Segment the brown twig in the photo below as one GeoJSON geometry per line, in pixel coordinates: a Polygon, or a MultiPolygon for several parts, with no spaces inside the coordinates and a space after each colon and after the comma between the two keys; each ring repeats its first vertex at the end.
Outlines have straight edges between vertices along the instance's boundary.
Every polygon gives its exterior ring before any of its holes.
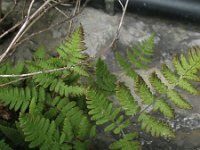
{"type": "Polygon", "coordinates": [[[130,0],[126,0],[126,2],[124,6],[121,1],[122,0],[118,0],[121,6],[122,6],[122,10],[123,12],[121,17],[120,22],[117,29],[116,33],[112,41],[108,47],[101,51],[100,50],[98,54],[98,51],[95,57],[98,58],[103,55],[104,55],[114,46],[118,39],[119,38],[120,30],[122,26],[125,15],[129,1],[130,0]]]}
{"type": "Polygon", "coordinates": [[[31,34],[27,37],[21,40],[19,41],[21,42],[16,43],[16,44],[13,48],[17,47],[18,46],[31,38],[37,35],[50,30],[51,29],[55,27],[71,20],[76,17],[80,14],[81,14],[84,9],[89,1],[89,0],[82,6],[82,7],[79,12],[78,12],[72,16],[68,18],[66,18],[63,20],[54,24],[39,31],[35,32],[31,34]]]}
{"type": "Polygon", "coordinates": [[[27,14],[25,21],[21,27],[18,32],[13,39],[8,47],[0,57],[0,64],[6,56],[17,42],[21,39],[24,33],[25,30],[26,32],[28,26],[28,30],[30,27],[29,25],[35,20],[33,19],[38,17],[36,16],[40,16],[40,14],[45,8],[51,0],[48,0],[42,5],[31,15],[30,16],[31,10],[31,9],[35,0],[32,0],[30,4],[28,9],[27,14]]]}

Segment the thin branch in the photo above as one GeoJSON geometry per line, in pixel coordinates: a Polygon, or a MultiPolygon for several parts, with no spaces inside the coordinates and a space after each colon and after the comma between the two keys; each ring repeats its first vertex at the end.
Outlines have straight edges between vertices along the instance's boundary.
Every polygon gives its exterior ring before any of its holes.
{"type": "Polygon", "coordinates": [[[11,78],[22,77],[26,77],[30,76],[37,75],[45,73],[50,73],[54,72],[61,71],[75,67],[73,66],[65,66],[67,67],[58,68],[47,70],[43,70],[35,72],[23,74],[18,75],[12,74],[14,75],[0,75],[0,77],[5,78],[11,78]]]}
{"type": "Polygon", "coordinates": [[[22,77],[24,78],[19,78],[15,80],[13,80],[9,82],[2,84],[0,84],[0,87],[2,87],[15,83],[19,81],[24,80],[28,78],[31,78],[29,77],[22,77]]]}
{"type": "Polygon", "coordinates": [[[74,15],[68,18],[65,18],[65,19],[50,26],[41,30],[31,34],[27,37],[21,40],[19,41],[21,42],[16,43],[16,45],[12,48],[14,48],[28,40],[33,37],[37,35],[47,31],[51,29],[56,27],[57,26],[62,24],[71,20],[80,14],[81,14],[84,9],[89,1],[89,0],[82,6],[82,7],[79,12],[78,12],[74,15]]]}
{"type": "Polygon", "coordinates": [[[127,8],[129,1],[130,0],[126,0],[126,2],[124,6],[123,5],[120,0],[119,1],[122,6],[122,8],[123,12],[121,17],[120,22],[117,29],[116,34],[113,39],[109,46],[103,50],[98,53],[97,53],[95,57],[98,58],[104,54],[105,55],[113,46],[113,44],[114,46],[119,37],[121,27],[122,27],[123,22],[127,8]]]}
{"type": "Polygon", "coordinates": [[[41,6],[30,16],[30,12],[32,7],[35,0],[32,0],[32,1],[29,7],[27,14],[26,19],[24,23],[16,35],[13,39],[9,46],[8,47],[5,51],[0,57],[0,64],[6,56],[13,47],[13,45],[15,45],[20,39],[24,33],[24,32],[31,21],[33,21],[33,20],[37,15],[41,13],[41,12],[51,0],[48,0],[41,6]]]}

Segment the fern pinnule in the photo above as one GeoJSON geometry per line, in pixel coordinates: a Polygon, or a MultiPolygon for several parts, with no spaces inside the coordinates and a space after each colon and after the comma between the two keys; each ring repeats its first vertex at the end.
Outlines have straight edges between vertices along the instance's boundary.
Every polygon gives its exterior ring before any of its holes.
{"type": "Polygon", "coordinates": [[[130,90],[122,83],[119,83],[116,89],[116,99],[119,100],[120,104],[121,105],[123,110],[124,110],[126,115],[130,116],[134,116],[135,115],[139,112],[140,112],[140,107],[137,102],[132,95],[130,90]]]}
{"type": "Polygon", "coordinates": [[[151,116],[145,113],[143,113],[139,115],[138,120],[140,123],[141,121],[141,128],[145,130],[147,133],[151,133],[152,136],[162,137],[171,138],[175,137],[175,135],[173,131],[165,124],[163,122],[159,121],[151,116]]]}

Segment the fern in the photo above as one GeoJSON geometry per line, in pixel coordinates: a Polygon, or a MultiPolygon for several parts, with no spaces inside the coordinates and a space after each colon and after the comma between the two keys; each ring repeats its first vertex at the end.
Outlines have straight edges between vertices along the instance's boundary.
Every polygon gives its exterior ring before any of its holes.
{"type": "Polygon", "coordinates": [[[61,148],[60,147],[62,143],[59,143],[59,136],[57,132],[56,131],[56,125],[54,121],[51,121],[47,119],[43,118],[39,116],[35,117],[30,115],[24,115],[26,116],[22,116],[19,118],[20,126],[22,129],[25,136],[25,140],[31,142],[29,145],[30,148],[34,148],[35,147],[40,146],[40,149],[53,149],[57,150],[61,148]]]}
{"type": "Polygon", "coordinates": [[[137,77],[137,74],[135,70],[133,69],[138,69],[147,68],[147,64],[151,62],[151,60],[150,56],[152,56],[154,51],[154,35],[152,34],[149,38],[140,43],[135,47],[133,47],[127,50],[127,58],[125,59],[120,53],[116,53],[116,58],[118,62],[121,67],[125,72],[127,75],[134,78],[137,77]],[[127,59],[128,61],[125,60],[127,59]]]}
{"type": "Polygon", "coordinates": [[[128,127],[130,125],[130,121],[124,119],[124,116],[120,115],[120,109],[114,108],[113,107],[111,101],[110,103],[108,99],[106,99],[104,95],[96,93],[97,92],[90,90],[87,94],[87,106],[90,111],[87,113],[92,116],[91,119],[95,121],[97,125],[100,125],[108,123],[110,124],[104,129],[105,132],[112,131],[116,134],[118,134],[123,131],[123,129],[128,127]]]}
{"type": "Polygon", "coordinates": [[[21,112],[25,112],[29,106],[30,103],[32,99],[35,99],[40,101],[44,101],[45,99],[45,90],[42,88],[32,88],[28,87],[22,88],[14,87],[5,87],[0,89],[0,101],[5,105],[9,105],[9,108],[14,110],[17,111],[20,109],[21,112]]]}
{"type": "Polygon", "coordinates": [[[159,79],[155,73],[153,73],[150,77],[150,81],[154,88],[161,94],[166,94],[167,96],[177,107],[187,109],[191,109],[191,105],[179,94],[174,90],[170,89],[169,90],[167,86],[162,83],[160,79],[159,79]]]}
{"type": "MultiPolygon", "coordinates": [[[[190,94],[199,95],[199,90],[191,83],[199,80],[198,72],[200,68],[200,49],[196,47],[192,48],[187,55],[175,56],[173,60],[174,70],[170,69],[166,64],[162,64],[159,74],[152,72],[146,80],[138,74],[138,69],[146,69],[151,61],[154,49],[154,35],[152,35],[146,40],[140,43],[135,47],[128,49],[126,57],[117,52],[116,58],[123,71],[135,81],[131,88],[124,83],[118,80],[116,76],[110,72],[108,67],[103,60],[98,59],[94,68],[95,74],[87,70],[90,65],[86,55],[82,52],[85,48],[83,30],[81,26],[70,36],[58,46],[56,56],[53,57],[47,54],[43,47],[39,48],[33,55],[33,59],[26,62],[17,64],[12,69],[10,63],[0,66],[0,74],[17,74],[35,72],[41,71],[42,73],[25,79],[17,83],[9,83],[16,79],[7,79],[9,78],[0,79],[0,83],[4,85],[0,90],[0,102],[7,106],[14,111],[18,119],[14,120],[10,125],[0,124],[0,132],[16,146],[29,145],[30,150],[32,148],[44,150],[50,149],[61,150],[86,150],[91,149],[92,141],[95,139],[97,126],[103,127],[105,133],[109,132],[115,134],[116,139],[109,147],[110,149],[137,150],[142,149],[139,140],[141,128],[144,132],[157,137],[172,138],[176,135],[173,130],[165,121],[162,116],[156,117],[154,112],[162,114],[165,118],[169,119],[173,118],[175,114],[174,110],[175,106],[184,109],[191,109],[192,107],[179,92],[180,89],[189,92],[190,94]],[[48,73],[44,70],[54,70],[59,68],[59,71],[51,72],[48,73]],[[137,126],[137,131],[129,131],[137,126]]],[[[9,147],[2,141],[0,141],[0,148],[9,147]]]]}
{"type": "Polygon", "coordinates": [[[23,135],[22,135],[21,131],[17,130],[19,129],[15,127],[10,127],[10,125],[8,124],[2,125],[4,124],[0,124],[0,131],[11,141],[16,145],[19,145],[23,143],[24,139],[23,135]]]}
{"type": "MultiPolygon", "coordinates": [[[[18,64],[14,64],[16,65],[14,66],[9,63],[4,64],[0,66],[1,70],[0,68],[0,74],[14,74],[18,75],[22,73],[23,73],[24,69],[24,63],[20,62],[16,63],[18,64]]],[[[0,84],[5,84],[12,81],[16,80],[16,78],[0,78],[0,84]]],[[[11,85],[16,85],[20,83],[14,83],[11,85]]]]}
{"type": "MultiPolygon", "coordinates": [[[[135,81],[135,90],[136,92],[140,97],[143,103],[143,104],[147,105],[151,105],[153,106],[153,110],[156,111],[160,111],[165,117],[172,118],[174,117],[174,113],[173,108],[171,108],[167,102],[162,99],[156,99],[158,98],[154,95],[153,94],[150,89],[145,82],[139,75],[135,81]]],[[[160,87],[159,88],[160,90],[160,87]]]]}
{"type": "Polygon", "coordinates": [[[129,150],[136,150],[140,149],[140,144],[139,142],[135,140],[136,141],[132,141],[136,138],[137,138],[138,135],[135,133],[129,133],[125,135],[123,135],[125,136],[121,139],[113,143],[109,146],[110,149],[114,149],[129,150]]]}
{"type": "Polygon", "coordinates": [[[110,95],[108,94],[113,94],[115,90],[116,84],[115,85],[116,79],[116,78],[113,74],[112,75],[108,69],[106,64],[100,59],[98,59],[96,65],[96,84],[94,85],[97,85],[98,90],[104,92],[104,93],[110,95]]]}
{"type": "Polygon", "coordinates": [[[172,138],[170,137],[175,137],[175,136],[172,130],[166,125],[162,122],[158,121],[154,118],[149,115],[145,114],[147,113],[143,113],[138,117],[138,121],[141,121],[142,123],[141,128],[145,130],[146,132],[150,132],[152,136],[158,136],[167,137],[172,138]]]}
{"type": "Polygon", "coordinates": [[[7,144],[6,144],[4,140],[0,140],[0,149],[3,150],[12,150],[12,148],[7,144]]]}
{"type": "Polygon", "coordinates": [[[82,54],[81,52],[86,49],[85,44],[83,40],[84,40],[84,34],[82,26],[75,31],[71,37],[72,38],[67,39],[67,42],[63,43],[57,48],[57,53],[58,51],[59,55],[60,58],[65,60],[71,64],[76,64],[81,62],[85,57],[86,59],[86,55],[82,54]]]}
{"type": "Polygon", "coordinates": [[[120,102],[121,107],[122,105],[122,109],[124,109],[126,113],[126,115],[130,115],[133,116],[137,114],[139,112],[140,112],[141,107],[140,109],[140,107],[135,100],[132,95],[130,91],[125,85],[121,84],[120,83],[117,87],[116,92],[116,96],[117,100],[121,101],[120,102]]]}

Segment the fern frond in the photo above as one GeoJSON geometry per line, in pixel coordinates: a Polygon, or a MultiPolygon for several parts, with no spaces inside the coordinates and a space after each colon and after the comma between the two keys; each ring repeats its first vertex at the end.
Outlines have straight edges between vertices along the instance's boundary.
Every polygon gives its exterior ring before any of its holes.
{"type": "Polygon", "coordinates": [[[154,35],[151,35],[149,38],[140,43],[135,47],[130,48],[127,53],[129,61],[133,64],[134,64],[135,68],[145,68],[147,67],[147,63],[150,63],[151,61],[152,60],[148,57],[153,55],[154,43],[154,35]]]}
{"type": "Polygon", "coordinates": [[[123,70],[126,74],[126,75],[131,77],[134,78],[138,75],[137,74],[130,63],[125,60],[125,57],[124,59],[120,53],[116,53],[116,55],[115,56],[118,63],[123,70]]]}
{"type": "Polygon", "coordinates": [[[172,118],[174,115],[173,109],[163,100],[157,99],[156,96],[153,95],[149,88],[146,84],[144,80],[143,81],[142,77],[138,76],[135,81],[135,86],[137,95],[141,98],[143,103],[147,105],[151,105],[153,106],[153,110],[156,111],[160,111],[165,117],[172,118]]]}
{"type": "Polygon", "coordinates": [[[7,143],[6,144],[4,140],[0,140],[0,149],[3,150],[13,150],[7,143]]]}
{"type": "Polygon", "coordinates": [[[181,55],[180,59],[178,56],[174,57],[173,62],[174,65],[176,69],[178,75],[182,78],[191,80],[198,81],[200,80],[197,74],[197,72],[200,68],[200,48],[198,47],[194,47],[190,49],[188,53],[187,58],[183,55],[181,55]]]}
{"type": "Polygon", "coordinates": [[[153,106],[153,111],[160,111],[165,117],[170,118],[174,118],[174,109],[170,106],[169,105],[168,103],[167,103],[162,99],[158,100],[157,100],[153,106]]]}
{"type": "Polygon", "coordinates": [[[116,134],[119,134],[122,130],[130,125],[130,121],[128,120],[124,121],[124,117],[123,116],[118,113],[120,113],[120,109],[118,108],[113,108],[112,104],[108,99],[107,100],[103,94],[99,94],[94,91],[90,90],[87,94],[87,107],[89,110],[88,114],[92,116],[91,119],[95,121],[97,125],[103,125],[101,124],[111,123],[104,129],[107,133],[108,131],[112,131],[116,134]]]}
{"type": "MultiPolygon", "coordinates": [[[[24,63],[22,62],[17,62],[17,64],[15,65],[9,64],[11,63],[5,63],[0,66],[0,74],[15,74],[17,75],[22,74],[23,70],[24,72],[24,63]]],[[[4,84],[10,82],[14,80],[16,80],[16,78],[0,78],[0,84],[4,84]]],[[[13,84],[11,85],[17,85],[17,83],[13,84]]]]}
{"type": "Polygon", "coordinates": [[[45,116],[49,118],[55,118],[55,122],[57,126],[60,126],[63,122],[62,140],[68,141],[74,138],[76,139],[77,138],[82,140],[91,138],[95,136],[96,130],[95,126],[92,126],[92,125],[89,120],[83,112],[77,107],[75,102],[74,101],[70,102],[69,100],[65,98],[61,99],[60,97],[56,97],[52,102],[50,102],[51,109],[45,113],[45,116]]]}
{"type": "Polygon", "coordinates": [[[19,130],[13,127],[10,127],[7,125],[0,124],[0,131],[10,140],[16,145],[20,144],[24,142],[24,138],[23,136],[19,131],[19,130]]]}
{"type": "Polygon", "coordinates": [[[181,77],[178,78],[165,64],[163,64],[161,68],[161,71],[166,79],[167,79],[169,83],[174,85],[175,87],[176,85],[190,93],[193,94],[197,95],[199,92],[190,82],[185,79],[181,77]]]}
{"type": "Polygon", "coordinates": [[[65,84],[63,80],[61,79],[59,79],[50,74],[41,74],[33,77],[34,81],[43,87],[44,88],[48,88],[51,90],[49,91],[54,91],[60,95],[61,96],[70,96],[68,95],[76,96],[83,95],[85,92],[85,88],[84,88],[80,86],[73,86],[65,84]]]}
{"type": "Polygon", "coordinates": [[[121,83],[120,85],[119,83],[116,89],[116,96],[117,100],[119,100],[123,110],[125,111],[126,115],[130,115],[133,116],[137,114],[139,111],[140,113],[140,107],[133,97],[130,90],[125,85],[121,83]]]}
{"type": "Polygon", "coordinates": [[[153,104],[156,98],[155,98],[145,82],[142,78],[142,77],[138,75],[135,81],[135,90],[138,95],[139,95],[142,100],[143,103],[147,105],[152,104],[153,104]]]}
{"type": "Polygon", "coordinates": [[[157,73],[152,73],[149,79],[152,85],[156,90],[157,91],[161,94],[166,94],[171,101],[178,107],[184,109],[190,109],[192,108],[190,104],[184,99],[183,99],[179,93],[174,90],[170,89],[168,89],[168,87],[163,83],[162,82],[158,77],[156,74],[157,73]]]}
{"type": "Polygon", "coordinates": [[[71,38],[67,39],[66,42],[61,43],[57,49],[58,54],[59,52],[59,57],[62,59],[66,60],[70,65],[79,63],[82,59],[86,58],[86,55],[85,55],[81,52],[86,49],[84,41],[84,32],[82,26],[81,26],[72,34],[71,38]]]}
{"type": "Polygon", "coordinates": [[[138,122],[139,120],[142,124],[141,123],[141,128],[145,130],[147,133],[151,133],[152,136],[155,136],[160,137],[158,136],[169,138],[175,137],[174,133],[167,125],[162,122],[157,120],[149,115],[145,113],[142,113],[138,118],[138,122]]]}
{"type": "Polygon", "coordinates": [[[29,106],[30,102],[33,98],[36,100],[41,101],[45,101],[45,90],[42,88],[31,88],[27,87],[25,88],[11,87],[4,87],[0,89],[0,101],[5,105],[9,105],[10,110],[11,109],[14,109],[16,111],[20,109],[21,112],[25,112],[29,106]]]}
{"type": "Polygon", "coordinates": [[[117,141],[113,143],[109,146],[110,149],[114,149],[117,150],[115,149],[128,150],[141,150],[140,142],[133,140],[139,136],[135,133],[129,133],[125,135],[124,134],[123,138],[122,138],[117,141]]]}
{"type": "Polygon", "coordinates": [[[151,35],[150,37],[139,44],[135,47],[128,49],[127,54],[127,58],[122,57],[122,56],[120,53],[116,53],[116,59],[121,68],[123,69],[126,74],[127,75],[133,78],[137,77],[137,73],[135,72],[134,68],[137,69],[147,68],[147,64],[151,62],[151,60],[150,56],[152,56],[154,51],[154,35],[151,35]]]}
{"type": "Polygon", "coordinates": [[[116,79],[116,78],[113,74],[112,75],[108,69],[107,65],[100,59],[98,59],[96,65],[96,85],[98,86],[99,90],[102,90],[109,93],[113,93],[115,91],[116,83],[115,85],[116,79]]]}
{"type": "Polygon", "coordinates": [[[59,142],[59,135],[57,132],[57,128],[55,122],[44,118],[39,116],[28,115],[24,115],[19,118],[20,127],[22,130],[25,136],[25,141],[26,141],[30,142],[29,147],[32,148],[40,146],[40,149],[51,149],[58,150],[61,148],[61,144],[59,142]]]}

